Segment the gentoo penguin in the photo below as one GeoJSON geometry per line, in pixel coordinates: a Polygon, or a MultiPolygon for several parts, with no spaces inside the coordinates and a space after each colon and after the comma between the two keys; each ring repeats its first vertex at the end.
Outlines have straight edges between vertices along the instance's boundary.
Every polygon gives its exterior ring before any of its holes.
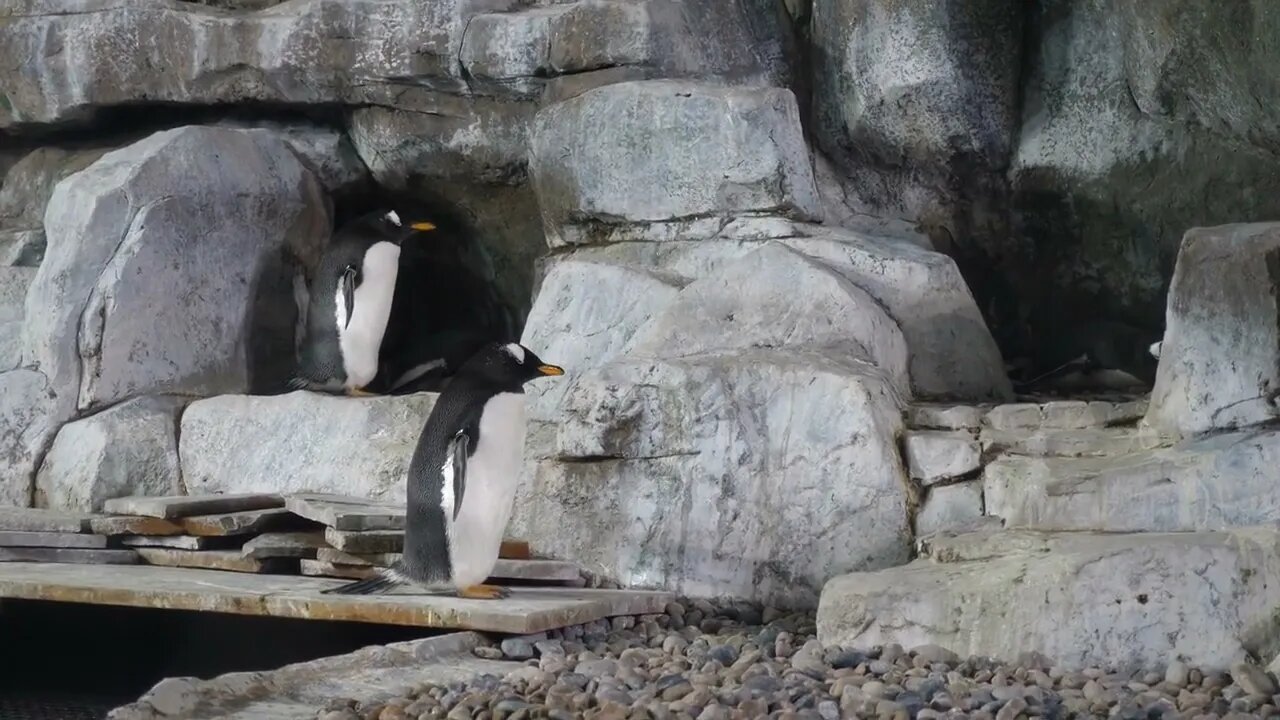
{"type": "Polygon", "coordinates": [[[405,225],[398,213],[392,210],[370,213],[357,219],[338,232],[324,254],[318,267],[307,313],[307,331],[301,350],[297,376],[290,384],[292,388],[353,395],[367,395],[363,388],[373,380],[379,369],[379,353],[392,308],[392,302],[398,274],[401,243],[414,232],[434,229],[434,224],[423,221],[405,225]]]}
{"type": "Polygon", "coordinates": [[[490,343],[465,362],[440,395],[421,433],[408,470],[406,527],[402,559],[375,577],[324,591],[341,594],[369,594],[411,582],[432,593],[454,589],[459,597],[492,599],[506,596],[505,589],[481,584],[493,571],[510,514],[522,463],[526,425],[524,384],[539,377],[563,375],[561,367],[544,363],[531,350],[517,343],[490,343]]]}

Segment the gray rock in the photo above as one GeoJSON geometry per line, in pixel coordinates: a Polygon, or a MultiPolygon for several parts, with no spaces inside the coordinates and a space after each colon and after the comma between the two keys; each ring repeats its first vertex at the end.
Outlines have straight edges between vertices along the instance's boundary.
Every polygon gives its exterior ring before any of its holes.
{"type": "Polygon", "coordinates": [[[914,429],[943,430],[975,430],[980,427],[986,411],[985,407],[936,403],[915,403],[907,408],[907,426],[914,429]]]}
{"type": "Polygon", "coordinates": [[[544,460],[515,510],[509,531],[554,557],[571,557],[592,570],[628,585],[664,587],[698,595],[731,595],[783,605],[811,603],[822,580],[844,567],[882,567],[904,562],[909,551],[905,490],[895,439],[901,427],[900,409],[882,374],[842,352],[790,347],[777,350],[754,349],[676,359],[619,358],[578,378],[564,400],[559,446],[572,461],[544,460]],[[840,428],[860,427],[853,436],[840,428]],[[832,482],[845,489],[831,494],[832,482]],[[836,478],[858,478],[854,484],[836,478]]]}
{"type": "Polygon", "coordinates": [[[657,80],[618,83],[598,88],[541,110],[535,121],[530,152],[531,168],[548,238],[552,247],[624,239],[630,225],[731,217],[743,213],[783,214],[801,219],[817,219],[820,208],[794,97],[785,89],[737,88],[682,81],[657,80]]]}
{"type": "Polygon", "coordinates": [[[906,399],[911,391],[907,371],[907,346],[899,327],[870,295],[846,278],[838,269],[777,243],[770,243],[722,268],[719,273],[694,282],[682,289],[673,301],[637,330],[628,345],[627,352],[644,356],[680,357],[758,347],[777,348],[798,345],[824,346],[844,343],[851,346],[852,356],[882,370],[896,392],[906,399]]]}
{"type": "Polygon", "coordinates": [[[1163,431],[1186,435],[1262,422],[1277,417],[1276,397],[1280,383],[1280,328],[1280,314],[1273,297],[1274,282],[1268,271],[1269,263],[1280,256],[1280,223],[1196,228],[1185,234],[1169,292],[1166,330],[1147,422],[1163,431]]]}
{"type": "Polygon", "coordinates": [[[0,266],[0,324],[16,321],[21,322],[25,315],[25,302],[28,289],[36,272],[35,268],[25,267],[8,267],[0,266]]]}
{"type": "Polygon", "coordinates": [[[147,397],[131,400],[85,419],[62,425],[36,476],[35,503],[37,507],[99,512],[106,499],[138,495],[169,495],[181,493],[177,438],[178,418],[187,401],[179,398],[147,397]]]}
{"type": "Polygon", "coordinates": [[[1232,664],[1229,671],[1235,683],[1248,694],[1269,697],[1277,693],[1278,689],[1275,680],[1268,675],[1267,671],[1249,662],[1240,661],[1232,664]]]}
{"type": "Polygon", "coordinates": [[[1175,659],[1167,665],[1164,681],[1175,688],[1182,688],[1186,687],[1189,681],[1189,674],[1190,670],[1186,664],[1180,660],[1175,659]]]}
{"type": "Polygon", "coordinates": [[[988,464],[983,474],[986,513],[1003,519],[1007,527],[1058,530],[1151,531],[1158,532],[1209,530],[1272,523],[1280,518],[1280,499],[1273,499],[1270,490],[1275,468],[1280,461],[1280,434],[1272,429],[1229,433],[1183,443],[1175,447],[1106,458],[1039,458],[1006,456],[988,464]]]}
{"type": "Polygon", "coordinates": [[[975,437],[968,432],[913,431],[905,435],[903,444],[904,454],[910,476],[927,486],[945,480],[956,478],[978,470],[981,466],[981,450],[975,437]]]}
{"type": "Polygon", "coordinates": [[[43,257],[46,246],[45,235],[43,229],[14,230],[0,230],[0,266],[13,266],[34,267],[38,266],[43,257]]]}
{"type": "Polygon", "coordinates": [[[9,170],[0,189],[0,266],[9,265],[37,267],[45,251],[43,219],[47,204],[55,186],[62,179],[85,168],[100,157],[107,149],[68,150],[52,147],[43,147],[28,153],[9,170]]]}
{"type": "Polygon", "coordinates": [[[52,393],[47,377],[40,372],[24,369],[0,373],[0,506],[30,507],[32,498],[34,479],[38,464],[58,428],[58,419],[51,415],[47,404],[52,393]]]}
{"type": "Polygon", "coordinates": [[[973,480],[961,483],[929,488],[923,505],[917,515],[915,530],[918,536],[928,535],[936,532],[963,529],[969,527],[983,516],[983,489],[981,480],[973,480]]]}
{"type": "MultiPolygon", "coordinates": [[[[930,252],[903,241],[821,226],[788,223],[776,241],[831,266],[878,301],[901,328],[909,350],[909,369],[915,396],[981,399],[1013,397],[1010,383],[1004,373],[1000,353],[954,261],[940,253],[930,252]]],[[[632,242],[603,247],[585,247],[574,251],[574,258],[616,263],[655,266],[691,278],[703,278],[722,272],[725,266],[764,244],[758,238],[734,242],[685,241],[672,239],[661,242],[632,242]]]]}
{"type": "Polygon", "coordinates": [[[138,394],[223,392],[275,386],[291,373],[296,311],[289,278],[316,259],[327,225],[326,201],[317,182],[285,143],[264,132],[248,132],[219,128],[185,127],[156,134],[108,155],[57,185],[45,215],[50,248],[28,292],[24,358],[47,376],[50,390],[44,412],[60,421],[70,419],[77,409],[97,408],[138,394]]]}
{"type": "Polygon", "coordinates": [[[368,182],[370,175],[369,170],[362,161],[350,139],[342,133],[331,128],[273,122],[256,122],[252,123],[236,120],[222,120],[216,126],[262,133],[281,139],[291,148],[329,193],[339,195],[360,189],[368,182]]]}
{"type": "Polygon", "coordinates": [[[1173,654],[1205,669],[1223,668],[1269,645],[1270,612],[1280,597],[1274,578],[1280,571],[1280,532],[1272,528],[1251,528],[1218,533],[1149,534],[1001,533],[979,535],[977,552],[960,552],[952,560],[922,559],[900,568],[850,574],[831,580],[824,589],[817,617],[818,637],[825,643],[863,647],[906,639],[936,643],[965,655],[1013,657],[1026,650],[1041,652],[1069,670],[1093,665],[1157,667],[1173,654]]]}
{"type": "Polygon", "coordinates": [[[278,396],[222,396],[193,402],[183,415],[179,449],[184,480],[191,493],[268,491],[282,493],[305,492],[334,493],[404,503],[404,476],[418,437],[437,395],[425,393],[403,396],[353,399],[300,391],[278,396]]]}
{"type": "Polygon", "coordinates": [[[1138,427],[1096,428],[1072,430],[1051,430],[1015,431],[984,429],[980,435],[982,451],[990,456],[996,454],[1041,456],[1052,457],[1093,457],[1122,455],[1153,449],[1170,443],[1170,438],[1163,436],[1146,426],[1138,427]]]}

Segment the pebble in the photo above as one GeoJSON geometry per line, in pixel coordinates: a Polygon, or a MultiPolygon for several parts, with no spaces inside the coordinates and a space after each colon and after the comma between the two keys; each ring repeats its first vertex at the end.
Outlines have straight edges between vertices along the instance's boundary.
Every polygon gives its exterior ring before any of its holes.
{"type": "Polygon", "coordinates": [[[951,720],[963,717],[1002,720],[1096,716],[1118,718],[1240,718],[1273,716],[1280,701],[1276,680],[1257,665],[1239,663],[1226,672],[1205,672],[1173,657],[1166,667],[1138,673],[1113,672],[1111,668],[1062,668],[1038,653],[1024,653],[1011,663],[980,657],[963,658],[940,645],[918,645],[907,651],[894,642],[880,647],[824,647],[814,638],[814,616],[771,608],[755,609],[740,603],[720,606],[702,600],[670,603],[663,614],[610,619],[533,636],[511,637],[473,651],[479,657],[511,661],[506,676],[485,675],[440,686],[426,682],[390,690],[395,697],[332,700],[316,720],[419,720],[426,718],[509,720],[592,718],[599,720],[838,720],[849,716],[885,720],[951,720]]]}

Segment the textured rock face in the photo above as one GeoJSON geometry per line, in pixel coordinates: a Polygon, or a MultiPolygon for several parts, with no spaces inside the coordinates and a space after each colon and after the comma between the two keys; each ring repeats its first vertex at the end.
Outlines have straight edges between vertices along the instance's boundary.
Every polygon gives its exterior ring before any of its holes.
{"type": "Polygon", "coordinates": [[[614,226],[652,222],[683,221],[753,212],[786,215],[804,219],[817,218],[820,207],[794,98],[789,91],[773,88],[729,88],[699,83],[658,80],[609,85],[552,106],[538,113],[531,145],[532,170],[551,246],[621,239],[614,226]]]}
{"type": "Polygon", "coordinates": [[[105,501],[111,498],[138,495],[160,496],[181,494],[177,439],[178,417],[186,401],[178,398],[146,397],[122,403],[88,418],[62,425],[37,474],[34,499],[37,507],[98,512],[105,501]]]}
{"type": "Polygon", "coordinates": [[[405,474],[418,437],[437,396],[425,393],[403,396],[354,400],[298,391],[287,395],[264,397],[225,395],[191,403],[182,417],[179,448],[184,482],[190,494],[253,492],[269,488],[278,493],[315,492],[351,495],[404,503],[405,474]]]}
{"type": "Polygon", "coordinates": [[[986,512],[1004,519],[1006,526],[1054,530],[1152,531],[1157,532],[1215,530],[1280,521],[1280,500],[1276,500],[1274,469],[1280,461],[1280,435],[1272,431],[1258,430],[1223,434],[1167,448],[1103,458],[1002,458],[987,466],[984,473],[986,512]]]}
{"type": "Polygon", "coordinates": [[[963,536],[952,543],[946,560],[919,559],[904,567],[842,576],[827,583],[818,612],[818,636],[823,643],[864,647],[895,642],[907,648],[932,642],[964,655],[974,654],[1005,658],[1034,649],[1066,668],[1093,666],[1163,666],[1172,656],[1208,669],[1223,669],[1249,654],[1269,658],[1275,653],[1276,621],[1272,610],[1280,600],[1280,533],[1270,527],[1227,532],[1165,535],[1009,534],[963,536]]]}
{"type": "Polygon", "coordinates": [[[888,382],[878,371],[840,351],[790,347],[777,350],[758,349],[673,359],[620,358],[577,380],[563,402],[558,455],[573,462],[542,461],[531,486],[523,488],[510,529],[555,556],[574,557],[587,568],[638,586],[658,586],[696,594],[729,594],[787,604],[811,604],[824,578],[844,569],[891,566],[909,555],[905,489],[895,443],[901,416],[888,382]]]}
{"type": "Polygon", "coordinates": [[[1185,235],[1169,293],[1165,336],[1147,420],[1154,427],[1174,434],[1191,434],[1263,422],[1278,416],[1276,400],[1280,395],[1280,307],[1276,299],[1276,288],[1280,281],[1280,223],[1197,228],[1185,235]]]}
{"type": "Polygon", "coordinates": [[[51,415],[49,404],[51,390],[47,378],[40,372],[24,369],[0,373],[0,421],[0,506],[29,507],[34,473],[41,456],[58,429],[59,419],[51,415]]]}
{"type": "Polygon", "coordinates": [[[106,150],[68,151],[52,147],[38,149],[25,155],[3,177],[3,184],[0,188],[0,264],[33,267],[38,265],[45,251],[43,220],[45,208],[57,182],[66,177],[85,168],[100,157],[106,150]]]}
{"type": "Polygon", "coordinates": [[[296,312],[290,283],[292,274],[315,261],[329,221],[319,185],[285,143],[266,133],[188,126],[163,132],[110,154],[57,186],[45,215],[50,249],[27,295],[26,360],[39,365],[62,402],[81,408],[99,407],[138,394],[162,392],[215,393],[266,387],[285,378],[291,363],[296,312]]]}

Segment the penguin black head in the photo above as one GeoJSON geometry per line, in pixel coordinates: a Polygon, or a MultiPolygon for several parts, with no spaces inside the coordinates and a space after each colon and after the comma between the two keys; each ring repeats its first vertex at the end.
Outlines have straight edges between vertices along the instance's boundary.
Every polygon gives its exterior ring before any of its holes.
{"type": "Polygon", "coordinates": [[[558,366],[545,363],[532,351],[518,343],[495,343],[488,343],[463,364],[454,380],[465,378],[470,381],[504,391],[517,391],[525,383],[540,377],[564,375],[564,370],[558,366]]]}
{"type": "Polygon", "coordinates": [[[372,240],[388,241],[398,245],[410,237],[416,232],[424,232],[436,229],[436,224],[422,219],[409,219],[395,209],[374,211],[356,219],[348,226],[350,230],[365,236],[372,240]]]}

